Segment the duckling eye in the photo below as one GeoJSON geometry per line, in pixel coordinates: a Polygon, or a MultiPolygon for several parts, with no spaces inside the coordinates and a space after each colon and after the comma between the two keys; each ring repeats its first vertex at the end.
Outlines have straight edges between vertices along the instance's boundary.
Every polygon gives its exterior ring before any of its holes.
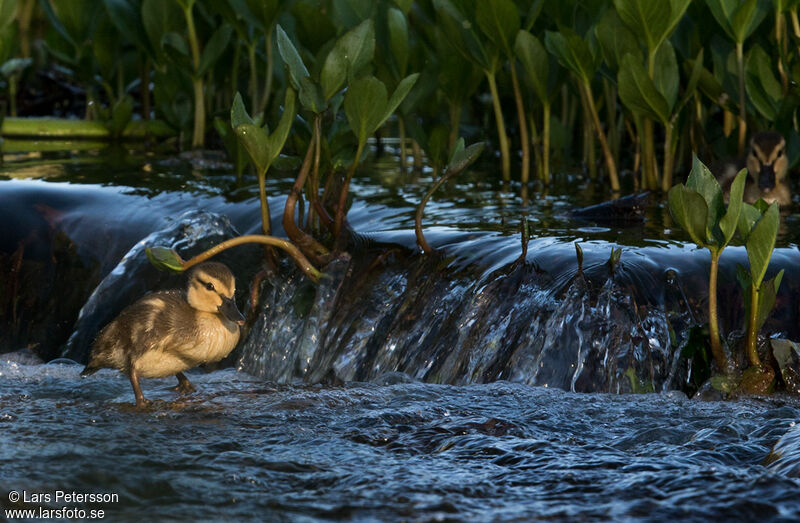
{"type": "Polygon", "coordinates": [[[782,149],[778,151],[776,155],[776,158],[779,158],[783,156],[784,152],[784,150],[782,149]]]}
{"type": "Polygon", "coordinates": [[[209,282],[205,284],[206,289],[210,291],[214,291],[215,289],[213,283],[209,282]]]}

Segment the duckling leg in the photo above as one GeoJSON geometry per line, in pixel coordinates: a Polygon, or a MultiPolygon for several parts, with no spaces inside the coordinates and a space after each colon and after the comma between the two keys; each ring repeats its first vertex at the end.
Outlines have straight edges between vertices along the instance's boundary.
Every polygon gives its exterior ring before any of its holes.
{"type": "Polygon", "coordinates": [[[195,391],[195,388],[182,372],[179,372],[175,375],[178,380],[178,385],[172,389],[183,394],[187,394],[195,391]]]}
{"type": "Polygon", "coordinates": [[[129,374],[129,378],[135,395],[137,408],[144,407],[150,404],[149,400],[145,399],[141,390],[139,382],[139,378],[135,368],[131,367],[129,374]]]}

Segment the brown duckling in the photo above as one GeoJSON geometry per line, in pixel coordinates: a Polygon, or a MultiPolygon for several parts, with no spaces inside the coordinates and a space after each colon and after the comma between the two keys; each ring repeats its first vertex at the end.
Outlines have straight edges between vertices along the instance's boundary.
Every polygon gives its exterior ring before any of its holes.
{"type": "Polygon", "coordinates": [[[784,137],[780,134],[772,131],[755,133],[750,141],[750,149],[743,165],[738,165],[722,176],[726,202],[727,201],[732,181],[739,169],[746,166],[749,174],[744,191],[744,202],[753,203],[762,197],[767,203],[777,202],[782,208],[791,205],[792,195],[786,178],[788,169],[788,159],[785,152],[786,144],[784,137]]]}
{"type": "Polygon", "coordinates": [[[102,368],[116,368],[128,375],[135,394],[137,408],[150,403],[143,397],[138,378],[154,378],[175,375],[179,381],[176,390],[183,393],[195,390],[182,371],[209,362],[219,361],[230,353],[239,339],[239,326],[245,322],[233,299],[235,291],[235,279],[229,268],[219,262],[205,262],[189,272],[186,291],[170,290],[148,294],[123,310],[120,315],[101,330],[92,346],[89,362],[80,375],[87,376],[102,368]]]}

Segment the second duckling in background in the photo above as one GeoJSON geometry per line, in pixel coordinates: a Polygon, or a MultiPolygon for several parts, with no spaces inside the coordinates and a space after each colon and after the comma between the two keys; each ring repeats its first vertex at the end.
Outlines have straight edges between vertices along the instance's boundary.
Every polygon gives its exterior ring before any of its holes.
{"type": "Polygon", "coordinates": [[[773,131],[765,131],[754,134],[750,141],[750,148],[746,159],[735,164],[729,163],[718,176],[724,191],[726,202],[728,199],[731,185],[736,174],[741,168],[746,167],[749,174],[746,184],[743,200],[751,204],[761,198],[768,203],[776,202],[783,208],[790,206],[792,202],[792,193],[788,183],[787,175],[789,163],[786,153],[786,141],[782,135],[773,131]]]}

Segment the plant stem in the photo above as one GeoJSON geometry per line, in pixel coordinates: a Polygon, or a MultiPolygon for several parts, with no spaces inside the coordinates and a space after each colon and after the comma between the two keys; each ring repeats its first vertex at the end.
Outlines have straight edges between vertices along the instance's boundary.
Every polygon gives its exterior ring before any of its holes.
{"type": "Polygon", "coordinates": [[[315,142],[314,160],[309,191],[309,202],[308,221],[307,226],[314,231],[315,225],[314,214],[318,205],[319,193],[319,173],[322,135],[321,134],[321,115],[315,114],[313,134],[316,134],[317,138],[315,142]]]}
{"type": "Polygon", "coordinates": [[[669,122],[665,127],[664,161],[662,181],[662,189],[665,193],[671,188],[673,175],[675,154],[674,155],[673,134],[673,123],[669,122]]]}
{"type": "Polygon", "coordinates": [[[460,102],[449,101],[450,123],[450,130],[448,142],[448,146],[451,151],[458,139],[460,130],[461,104],[460,102]]]}
{"type": "Polygon", "coordinates": [[[758,308],[759,286],[756,286],[755,282],[751,282],[751,292],[750,305],[746,343],[748,358],[751,365],[759,367],[761,363],[757,350],[757,328],[758,308]]]}
{"type": "Polygon", "coordinates": [[[184,9],[194,70],[192,82],[193,82],[195,107],[194,110],[194,125],[192,143],[192,148],[202,148],[204,144],[205,124],[205,107],[203,90],[203,81],[202,77],[198,75],[198,71],[200,60],[200,53],[198,40],[192,14],[193,1],[184,9]]]}
{"type": "Polygon", "coordinates": [[[360,141],[358,145],[357,152],[353,163],[349,169],[339,195],[339,201],[337,206],[334,227],[334,236],[338,239],[340,235],[345,215],[345,208],[351,179],[358,165],[366,143],[360,141]]]}
{"type": "Polygon", "coordinates": [[[503,180],[507,182],[510,181],[510,158],[509,145],[502,112],[494,71],[486,70],[485,74],[489,83],[493,104],[497,128],[501,155],[502,171],[503,180]]]}
{"type": "Polygon", "coordinates": [[[743,156],[745,147],[747,129],[746,120],[746,101],[743,52],[743,43],[736,42],[736,55],[738,71],[739,95],[739,122],[738,145],[738,152],[739,156],[743,156]]]}
{"type": "Polygon", "coordinates": [[[296,204],[301,195],[307,176],[311,169],[314,153],[319,136],[314,132],[299,173],[285,203],[283,218],[282,223],[287,235],[294,243],[298,245],[303,252],[308,254],[315,262],[322,263],[329,254],[328,250],[318,242],[314,238],[298,228],[295,219],[296,204]]]}
{"type": "Polygon", "coordinates": [[[721,344],[718,324],[717,305],[717,289],[718,267],[719,258],[721,253],[718,251],[711,251],[711,261],[709,277],[709,324],[711,347],[713,356],[721,372],[727,373],[728,369],[728,361],[721,344]]]}
{"type": "Polygon", "coordinates": [[[583,80],[582,85],[587,106],[595,128],[596,133],[601,145],[606,162],[609,178],[611,185],[612,191],[617,192],[621,191],[615,162],[604,133],[602,127],[594,102],[590,84],[587,80],[583,80]]]}
{"type": "Polygon", "coordinates": [[[401,169],[404,174],[407,170],[407,152],[406,143],[405,122],[403,117],[398,115],[398,131],[400,143],[400,153],[401,169]]]}
{"type": "Polygon", "coordinates": [[[430,253],[434,251],[430,246],[424,236],[422,229],[422,219],[425,207],[430,198],[435,191],[450,177],[450,173],[445,173],[425,194],[417,208],[415,216],[415,233],[418,245],[423,253],[430,253]]]}
{"type": "Polygon", "coordinates": [[[644,177],[647,189],[656,189],[658,186],[657,174],[655,171],[656,163],[654,141],[654,128],[653,121],[647,117],[643,117],[643,146],[643,161],[644,177]]]}
{"type": "Polygon", "coordinates": [[[512,84],[516,104],[519,127],[522,155],[522,159],[521,180],[523,184],[529,182],[530,160],[530,146],[524,106],[517,76],[515,64],[511,58],[510,65],[512,84]]]}
{"type": "Polygon", "coordinates": [[[549,164],[550,160],[550,117],[551,109],[550,102],[548,101],[543,104],[543,118],[542,141],[542,176],[545,184],[549,184],[550,180],[550,168],[549,164]]]}
{"type": "Polygon", "coordinates": [[[315,268],[296,246],[286,240],[266,235],[245,235],[225,241],[190,259],[184,262],[182,266],[184,271],[186,270],[232,247],[248,243],[259,243],[279,248],[287,252],[295,261],[300,269],[314,282],[318,283],[321,277],[320,271],[315,268]]]}
{"type": "Polygon", "coordinates": [[[271,221],[268,200],[266,196],[265,182],[266,170],[262,173],[258,173],[259,190],[259,194],[261,207],[262,229],[265,235],[270,235],[271,229],[271,221]]]}

